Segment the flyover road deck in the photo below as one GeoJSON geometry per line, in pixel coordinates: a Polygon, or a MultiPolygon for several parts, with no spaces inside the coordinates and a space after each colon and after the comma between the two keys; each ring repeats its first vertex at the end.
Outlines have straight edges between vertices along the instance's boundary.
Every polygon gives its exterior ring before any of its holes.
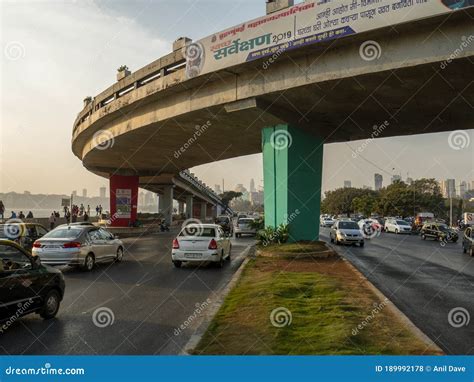
{"type": "MultiPolygon", "coordinates": [[[[356,267],[429,337],[448,354],[474,354],[474,258],[462,253],[461,243],[449,243],[442,247],[439,242],[430,240],[424,241],[417,235],[399,235],[383,233],[378,237],[367,241],[363,248],[348,246],[333,246],[336,250],[356,267]],[[450,325],[448,315],[451,310],[460,307],[466,309],[469,313],[471,318],[468,325],[457,328],[450,325]]],[[[321,239],[329,242],[329,229],[322,228],[321,239]]],[[[365,330],[371,330],[369,325],[365,330]]]]}
{"type": "Polygon", "coordinates": [[[66,281],[66,294],[56,320],[44,321],[34,314],[20,319],[0,336],[0,355],[13,354],[148,354],[178,354],[189,339],[198,323],[205,313],[206,307],[198,311],[197,306],[209,299],[214,302],[217,292],[227,284],[243,260],[243,251],[256,241],[251,237],[233,240],[232,263],[226,263],[223,269],[211,266],[185,266],[180,269],[173,268],[170,256],[173,233],[161,233],[153,236],[124,239],[126,250],[123,263],[117,264],[105,264],[97,266],[90,274],[67,267],[63,268],[66,281]],[[114,317],[114,324],[101,328],[93,323],[93,312],[103,307],[110,309],[114,317]],[[177,334],[174,330],[184,324],[186,328],[177,334]]]}

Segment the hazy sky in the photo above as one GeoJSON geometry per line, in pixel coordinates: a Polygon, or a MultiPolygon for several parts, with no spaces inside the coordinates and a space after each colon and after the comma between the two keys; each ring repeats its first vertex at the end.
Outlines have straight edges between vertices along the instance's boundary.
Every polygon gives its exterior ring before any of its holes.
{"type": "MultiPolygon", "coordinates": [[[[62,1],[0,1],[2,49],[0,87],[1,120],[0,131],[0,192],[28,190],[35,193],[69,193],[73,190],[89,189],[89,195],[97,195],[100,186],[108,185],[108,181],[87,172],[72,153],[70,144],[73,121],[82,107],[82,100],[89,95],[94,96],[114,82],[117,67],[124,64],[135,70],[170,52],[173,40],[181,36],[197,39],[265,13],[265,0],[193,0],[94,1],[90,0],[62,1]]],[[[448,145],[448,133],[376,140],[363,151],[364,158],[353,159],[347,143],[325,145],[323,184],[324,190],[341,187],[346,178],[356,186],[373,185],[373,173],[383,173],[385,184],[392,173],[413,177],[457,178],[457,182],[474,180],[474,130],[469,130],[470,146],[457,152],[448,145]],[[383,172],[369,162],[375,163],[383,172]]],[[[225,178],[226,187],[232,187],[241,182],[248,188],[249,179],[254,177],[256,186],[262,185],[262,159],[260,154],[210,164],[192,169],[202,180],[212,186],[225,178]]],[[[355,149],[361,143],[356,141],[349,144],[355,149]]]]}

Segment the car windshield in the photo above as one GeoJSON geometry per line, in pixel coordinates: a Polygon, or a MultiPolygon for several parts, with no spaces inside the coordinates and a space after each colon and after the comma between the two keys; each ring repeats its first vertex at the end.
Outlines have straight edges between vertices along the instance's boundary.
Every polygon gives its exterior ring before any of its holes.
{"type": "Polygon", "coordinates": [[[81,234],[82,230],[81,228],[77,227],[78,228],[74,228],[70,227],[72,228],[58,228],[51,231],[44,235],[43,238],[57,238],[72,239],[76,238],[81,234]]]}
{"type": "Polygon", "coordinates": [[[449,229],[447,225],[438,225],[438,229],[441,231],[445,231],[443,232],[449,231],[449,229]]]}
{"type": "Polygon", "coordinates": [[[215,237],[216,235],[215,229],[210,227],[204,227],[197,225],[188,225],[180,232],[179,236],[184,236],[205,237],[215,237]]]}
{"type": "Polygon", "coordinates": [[[240,224],[249,224],[254,220],[252,219],[245,218],[243,219],[239,219],[238,222],[240,224]]]}
{"type": "Polygon", "coordinates": [[[396,221],[398,225],[409,225],[409,223],[403,220],[398,220],[396,221]]]}
{"type": "Polygon", "coordinates": [[[357,229],[358,231],[359,227],[358,224],[354,222],[350,221],[339,222],[339,229],[357,229]]]}

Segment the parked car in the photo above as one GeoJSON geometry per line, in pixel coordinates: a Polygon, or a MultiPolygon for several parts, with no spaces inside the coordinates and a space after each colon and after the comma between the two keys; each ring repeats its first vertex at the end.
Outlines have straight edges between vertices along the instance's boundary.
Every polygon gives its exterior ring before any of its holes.
{"type": "Polygon", "coordinates": [[[97,262],[114,261],[119,262],[123,259],[124,247],[122,241],[105,229],[93,226],[83,225],[72,225],[70,226],[61,226],[54,229],[33,244],[32,254],[41,257],[42,263],[52,265],[63,265],[80,266],[87,271],[91,271],[97,262]]]}
{"type": "Polygon", "coordinates": [[[235,229],[235,234],[236,238],[240,238],[243,235],[256,235],[256,229],[251,225],[254,221],[254,219],[250,218],[239,218],[237,221],[235,229]]]}
{"type": "Polygon", "coordinates": [[[11,321],[30,313],[37,313],[45,319],[53,318],[57,313],[64,295],[65,285],[63,274],[58,270],[42,264],[39,258],[33,256],[21,246],[10,240],[0,240],[0,322],[11,321]]]}
{"type": "Polygon", "coordinates": [[[220,225],[224,232],[225,232],[231,236],[233,235],[233,225],[232,220],[229,216],[225,215],[221,215],[216,218],[215,221],[216,224],[220,225]]]}
{"type": "Polygon", "coordinates": [[[336,245],[343,244],[359,244],[362,248],[364,245],[364,238],[358,224],[355,222],[347,220],[341,220],[335,222],[330,231],[330,240],[332,243],[336,242],[336,245]]]}
{"type": "Polygon", "coordinates": [[[48,232],[46,228],[40,224],[36,223],[14,222],[15,223],[1,224],[0,227],[0,239],[10,240],[14,241],[28,251],[31,251],[34,241],[42,237],[48,232]]]}
{"type": "Polygon", "coordinates": [[[209,262],[216,263],[222,268],[225,259],[230,260],[232,245],[229,237],[218,224],[189,224],[181,230],[177,237],[173,240],[172,247],[172,261],[175,267],[180,268],[183,263],[192,262],[209,262]]]}
{"type": "Polygon", "coordinates": [[[465,229],[463,239],[462,245],[463,249],[463,253],[468,253],[471,257],[474,256],[474,227],[472,226],[465,229]]]}
{"type": "Polygon", "coordinates": [[[430,238],[441,241],[446,241],[446,242],[450,241],[454,243],[458,241],[458,235],[456,231],[448,227],[446,224],[433,222],[435,223],[425,223],[420,231],[421,238],[424,240],[427,238],[430,238]]]}
{"type": "Polygon", "coordinates": [[[334,220],[329,216],[322,216],[320,219],[320,226],[323,227],[330,227],[334,224],[334,220]]]}
{"type": "Polygon", "coordinates": [[[412,232],[412,227],[409,222],[406,221],[401,219],[387,219],[385,223],[385,232],[392,232],[396,234],[400,234],[404,233],[411,234],[412,232]]]}

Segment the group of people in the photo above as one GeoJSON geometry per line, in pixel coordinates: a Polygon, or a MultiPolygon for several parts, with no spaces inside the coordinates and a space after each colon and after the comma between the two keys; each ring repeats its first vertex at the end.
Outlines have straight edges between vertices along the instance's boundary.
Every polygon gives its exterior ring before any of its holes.
{"type": "MultiPolygon", "coordinates": [[[[34,218],[33,213],[30,211],[25,215],[22,210],[21,212],[20,210],[18,214],[14,211],[11,211],[11,215],[10,215],[9,219],[30,219],[34,218]]],[[[2,203],[2,207],[0,209],[4,209],[0,212],[1,218],[2,219],[4,219],[5,210],[3,205],[2,203]]],[[[1,204],[1,200],[0,202],[1,204]]]]}

